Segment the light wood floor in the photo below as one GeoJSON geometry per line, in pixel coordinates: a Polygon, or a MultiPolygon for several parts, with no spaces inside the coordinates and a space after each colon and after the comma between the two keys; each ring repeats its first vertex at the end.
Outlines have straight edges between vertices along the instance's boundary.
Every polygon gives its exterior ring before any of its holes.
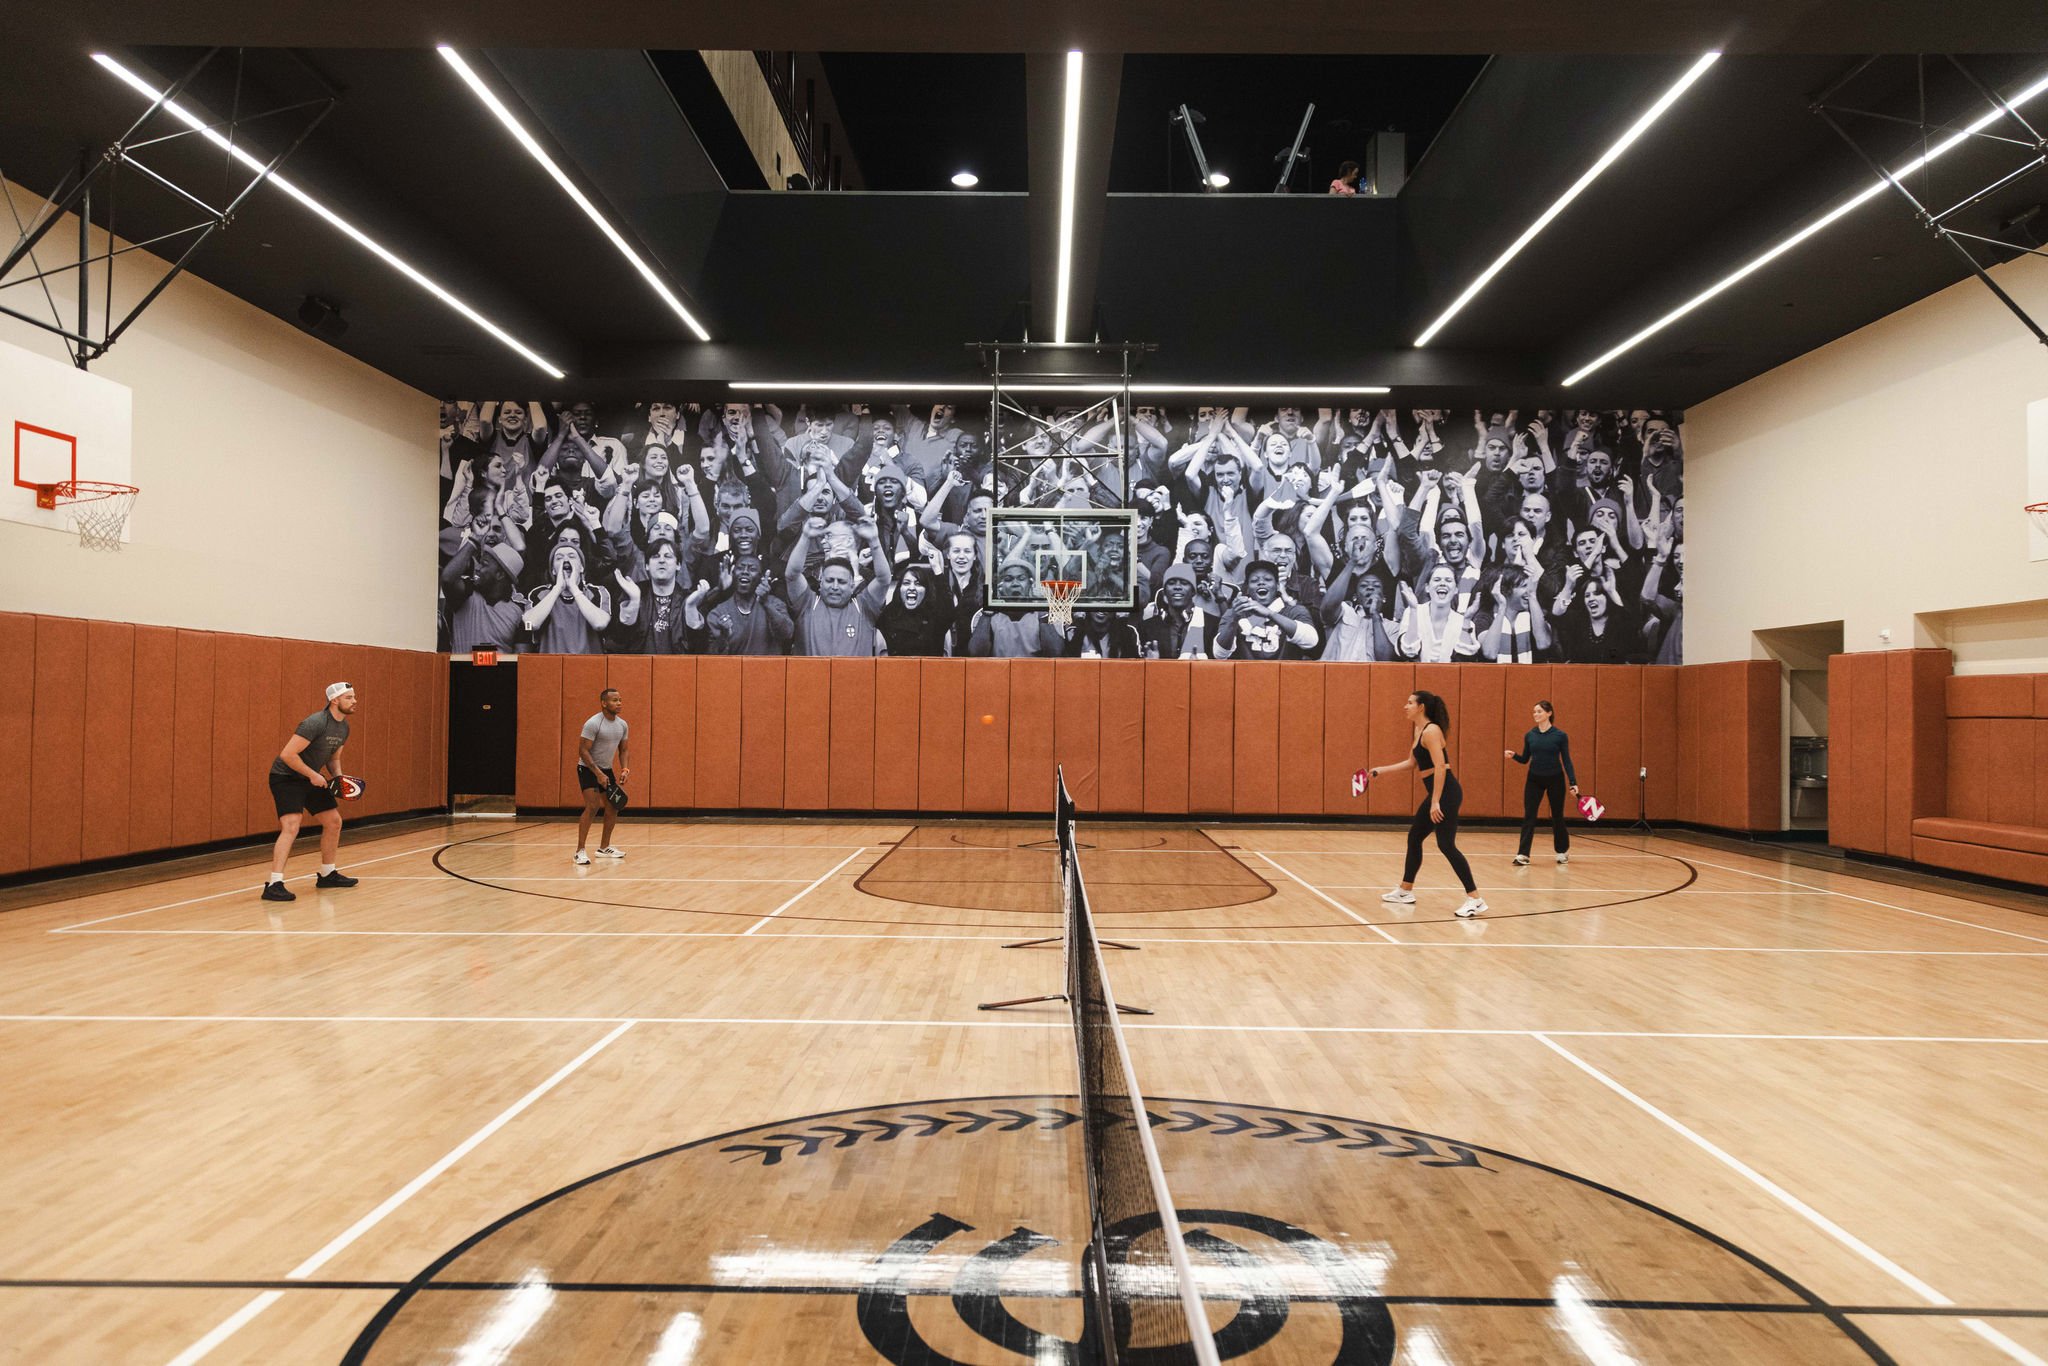
{"type": "MultiPolygon", "coordinates": [[[[348,837],[343,862],[360,887],[319,893],[297,859],[292,906],[258,902],[259,858],[0,913],[0,1361],[44,1363],[618,1362],[1071,1362],[1083,1330],[1075,1251],[1085,1239],[1066,1007],[977,1012],[977,1002],[1058,990],[1059,954],[1000,945],[1058,927],[1048,828],[1023,823],[627,822],[623,860],[571,865],[572,825],[473,821],[348,837]]],[[[1682,838],[1582,835],[1567,866],[1509,867],[1510,833],[1466,834],[1492,914],[1457,922],[1458,889],[1432,850],[1412,908],[1377,900],[1400,871],[1401,832],[1384,828],[1082,825],[1083,862],[1101,933],[1138,947],[1106,958],[1119,997],[1158,1012],[1126,1026],[1160,1152],[1228,1359],[1257,1363],[2043,1362],[2048,1356],[2048,920],[1957,886],[1904,887],[1682,838]]]]}

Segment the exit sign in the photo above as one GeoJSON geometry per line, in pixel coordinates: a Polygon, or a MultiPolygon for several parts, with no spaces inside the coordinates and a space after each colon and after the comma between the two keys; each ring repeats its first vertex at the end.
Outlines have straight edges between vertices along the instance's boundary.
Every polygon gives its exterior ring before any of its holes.
{"type": "Polygon", "coordinates": [[[494,650],[478,650],[472,652],[471,661],[474,665],[483,666],[495,666],[498,662],[498,652],[494,650]]]}

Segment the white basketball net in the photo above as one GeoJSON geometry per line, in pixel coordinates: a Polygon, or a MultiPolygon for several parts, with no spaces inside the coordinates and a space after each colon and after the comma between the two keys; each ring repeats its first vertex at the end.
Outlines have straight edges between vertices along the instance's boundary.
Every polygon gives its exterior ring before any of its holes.
{"type": "Polygon", "coordinates": [[[1047,601],[1046,613],[1049,624],[1063,629],[1071,627],[1075,603],[1083,584],[1078,580],[1047,579],[1041,582],[1047,601]]]}

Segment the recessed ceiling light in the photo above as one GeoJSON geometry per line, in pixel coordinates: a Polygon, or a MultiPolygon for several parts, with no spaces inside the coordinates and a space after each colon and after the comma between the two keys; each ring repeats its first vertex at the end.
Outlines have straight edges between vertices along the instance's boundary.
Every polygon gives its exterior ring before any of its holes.
{"type": "MultiPolygon", "coordinates": [[[[564,372],[433,279],[280,174],[270,172],[267,183],[294,200],[454,310],[556,379],[566,378],[564,372]]],[[[244,142],[232,142],[205,118],[179,104],[107,54],[94,51],[92,60],[145,98],[158,103],[181,122],[242,165],[260,173],[267,169],[267,163],[252,153],[244,142]]]]}
{"type": "Polygon", "coordinates": [[[971,171],[962,170],[951,177],[951,183],[958,188],[971,189],[978,185],[979,177],[971,171]]]}
{"type": "Polygon", "coordinates": [[[1216,189],[1226,188],[1230,182],[1229,175],[1216,170],[1209,175],[1209,184],[1216,189]]]}

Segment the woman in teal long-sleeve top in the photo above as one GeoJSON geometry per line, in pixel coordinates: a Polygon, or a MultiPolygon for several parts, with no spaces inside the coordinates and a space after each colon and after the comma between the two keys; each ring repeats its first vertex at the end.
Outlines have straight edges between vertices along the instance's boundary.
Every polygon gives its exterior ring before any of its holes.
{"type": "Polygon", "coordinates": [[[1523,751],[1506,750],[1506,757],[1529,767],[1524,790],[1524,815],[1515,865],[1527,866],[1541,800],[1548,796],[1551,809],[1553,840],[1558,865],[1568,863],[1569,835],[1566,828],[1566,791],[1576,798],[1579,791],[1569,750],[1568,735],[1554,724],[1554,709],[1550,701],[1538,701],[1532,708],[1533,727],[1525,734],[1523,751]]]}

